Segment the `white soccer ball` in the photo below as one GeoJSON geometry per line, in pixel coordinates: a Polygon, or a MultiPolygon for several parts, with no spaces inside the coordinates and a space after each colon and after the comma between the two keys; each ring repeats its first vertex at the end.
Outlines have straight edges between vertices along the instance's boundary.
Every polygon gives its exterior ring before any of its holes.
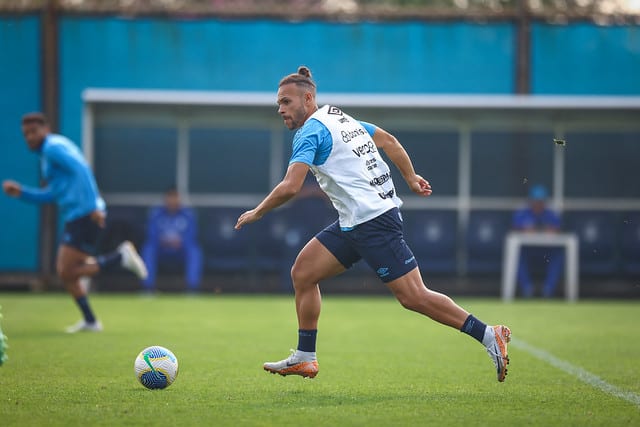
{"type": "Polygon", "coordinates": [[[134,367],[135,373],[138,380],[142,385],[149,389],[164,389],[173,383],[178,373],[178,361],[174,354],[166,348],[159,346],[152,346],[146,348],[139,353],[135,360],[134,367]]]}

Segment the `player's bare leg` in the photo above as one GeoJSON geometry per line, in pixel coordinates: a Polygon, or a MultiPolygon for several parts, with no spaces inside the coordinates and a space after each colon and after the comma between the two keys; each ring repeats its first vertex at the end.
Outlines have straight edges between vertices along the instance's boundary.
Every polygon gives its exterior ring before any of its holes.
{"type": "Polygon", "coordinates": [[[405,308],[425,315],[436,321],[464,332],[474,337],[484,345],[496,368],[497,378],[500,382],[504,381],[509,361],[506,344],[510,341],[511,333],[508,327],[502,325],[488,326],[481,322],[458,305],[446,295],[430,290],[425,286],[418,267],[415,269],[403,276],[386,284],[405,308]]]}
{"type": "Polygon", "coordinates": [[[57,274],[63,282],[67,291],[75,298],[86,295],[86,290],[80,284],[80,277],[85,276],[94,276],[101,270],[94,258],[83,252],[73,247],[66,245],[61,245],[58,250],[56,266],[57,274]]]}
{"type": "Polygon", "coordinates": [[[298,255],[291,270],[291,276],[295,292],[296,310],[298,318],[298,325],[300,329],[317,329],[321,305],[321,296],[319,288],[319,283],[324,280],[335,276],[345,271],[344,267],[327,248],[314,237],[305,246],[298,255]]]}
{"type": "Polygon", "coordinates": [[[431,290],[425,286],[421,276],[419,268],[416,268],[403,276],[386,284],[403,307],[427,316],[436,321],[459,330],[461,328],[469,314],[468,312],[456,304],[452,299],[445,295],[431,290]]]}
{"type": "Polygon", "coordinates": [[[300,341],[298,345],[298,350],[294,351],[288,358],[277,362],[268,362],[264,364],[264,370],[282,375],[300,375],[304,377],[314,378],[318,374],[319,368],[315,353],[315,336],[321,309],[321,295],[318,282],[337,275],[345,271],[344,267],[317,239],[313,238],[303,248],[296,259],[292,268],[291,273],[295,294],[296,311],[298,319],[300,341]],[[305,347],[305,345],[312,345],[312,347],[305,347]]]}
{"type": "Polygon", "coordinates": [[[94,276],[104,269],[119,265],[131,271],[141,279],[145,279],[147,275],[146,266],[131,242],[125,240],[114,252],[104,255],[94,257],[72,246],[63,244],[59,247],[56,265],[58,275],[63,282],[67,291],[75,300],[83,314],[84,319],[67,329],[68,332],[76,332],[84,330],[95,331],[101,330],[102,326],[96,319],[88,303],[87,287],[82,285],[82,278],[94,276]]]}
{"type": "Polygon", "coordinates": [[[72,333],[83,331],[92,331],[96,332],[102,330],[102,325],[96,318],[89,304],[87,297],[87,289],[81,285],[81,277],[93,276],[99,272],[100,268],[93,258],[87,254],[73,247],[66,245],[61,245],[58,250],[56,265],[57,273],[64,284],[66,290],[74,299],[83,315],[83,319],[77,323],[67,328],[67,332],[72,333]]]}

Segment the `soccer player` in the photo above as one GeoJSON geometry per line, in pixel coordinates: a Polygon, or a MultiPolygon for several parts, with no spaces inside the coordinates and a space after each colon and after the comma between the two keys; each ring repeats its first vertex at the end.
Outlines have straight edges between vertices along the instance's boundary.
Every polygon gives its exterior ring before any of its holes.
{"type": "Polygon", "coordinates": [[[429,196],[432,192],[429,182],[415,172],[409,156],[395,137],[375,125],[355,120],[336,107],[328,105],[318,108],[316,101],[316,87],[308,67],[300,66],[297,73],[286,76],[280,81],[277,96],[278,111],[289,130],[298,129],[293,141],[293,151],[285,177],[256,208],[240,214],[235,229],[257,221],[268,212],[292,198],[301,188],[309,168],[338,212],[338,220],[320,232],[305,245],[298,255],[291,270],[299,330],[297,350],[284,360],[264,363],[264,370],[283,375],[299,375],[312,378],[317,375],[319,367],[316,355],[317,326],[321,307],[320,282],[343,272],[360,259],[364,259],[405,308],[415,311],[443,324],[457,329],[473,337],[484,345],[496,368],[498,381],[504,381],[508,363],[507,344],[510,340],[510,331],[505,325],[488,326],[456,304],[447,296],[429,289],[424,284],[415,258],[404,240],[402,220],[399,210],[401,201],[397,196],[388,166],[379,154],[381,149],[396,166],[412,191],[420,196],[429,196]]]}
{"type": "MultiPolygon", "coordinates": [[[[0,366],[2,366],[4,362],[8,359],[8,357],[6,353],[7,346],[6,341],[7,341],[7,337],[3,334],[2,329],[0,324],[0,366]]],[[[2,315],[0,312],[0,320],[2,319],[2,315]]]]}
{"type": "Polygon", "coordinates": [[[84,318],[66,329],[70,333],[81,331],[102,331],[102,325],[90,307],[86,287],[81,284],[81,278],[97,275],[100,271],[114,267],[119,264],[143,279],[147,276],[146,267],[131,242],[124,241],[115,252],[95,257],[97,243],[101,233],[105,226],[106,212],[105,203],[99,194],[93,173],[77,146],[64,136],[51,133],[46,117],[41,113],[29,113],[22,117],[22,132],[29,149],[39,154],[42,175],[47,184],[44,188],[30,187],[11,180],[4,180],[3,191],[10,196],[34,203],[48,203],[55,202],[58,206],[64,222],[64,231],[57,253],[56,270],[67,291],[74,298],[84,318]]]}

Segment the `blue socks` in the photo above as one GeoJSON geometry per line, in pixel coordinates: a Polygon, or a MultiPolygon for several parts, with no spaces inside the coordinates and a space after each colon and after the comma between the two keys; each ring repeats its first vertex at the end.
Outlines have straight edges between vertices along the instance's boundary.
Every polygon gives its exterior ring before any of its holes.
{"type": "Polygon", "coordinates": [[[482,343],[487,325],[482,322],[470,314],[465,321],[460,331],[467,334],[471,336],[477,340],[482,343]]]}
{"type": "Polygon", "coordinates": [[[77,304],[82,312],[84,318],[87,323],[95,323],[96,319],[89,305],[88,301],[87,296],[82,296],[75,299],[77,304]]]}
{"type": "Polygon", "coordinates": [[[299,337],[297,350],[307,352],[316,352],[316,345],[317,329],[311,330],[306,330],[300,329],[298,332],[299,337]]]}
{"type": "Polygon", "coordinates": [[[96,261],[100,267],[100,271],[105,271],[110,269],[117,265],[120,265],[122,257],[121,253],[119,251],[115,251],[109,254],[101,255],[96,257],[96,261]]]}

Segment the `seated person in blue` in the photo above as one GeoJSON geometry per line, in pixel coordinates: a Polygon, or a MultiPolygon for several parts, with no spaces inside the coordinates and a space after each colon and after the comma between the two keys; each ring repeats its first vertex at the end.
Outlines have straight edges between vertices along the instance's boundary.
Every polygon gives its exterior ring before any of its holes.
{"type": "MultiPolygon", "coordinates": [[[[523,297],[532,297],[534,290],[530,273],[530,265],[536,263],[546,266],[546,275],[542,292],[544,297],[552,297],[562,270],[564,254],[560,248],[546,247],[525,247],[521,249],[518,271],[518,281],[523,297]]],[[[546,188],[540,185],[535,185],[530,189],[528,205],[514,213],[512,225],[515,230],[526,232],[547,232],[554,233],[559,231],[561,226],[561,220],[559,215],[547,206],[546,202],[548,195],[546,188]]]]}
{"type": "Polygon", "coordinates": [[[193,292],[197,291],[200,285],[202,273],[202,252],[197,242],[197,220],[193,210],[182,205],[177,190],[172,188],[165,193],[164,205],[153,208],[150,213],[147,228],[147,238],[142,251],[142,256],[147,266],[148,272],[148,278],[142,282],[145,290],[150,292],[155,290],[158,262],[180,263],[184,266],[187,286],[188,290],[193,292]]]}

